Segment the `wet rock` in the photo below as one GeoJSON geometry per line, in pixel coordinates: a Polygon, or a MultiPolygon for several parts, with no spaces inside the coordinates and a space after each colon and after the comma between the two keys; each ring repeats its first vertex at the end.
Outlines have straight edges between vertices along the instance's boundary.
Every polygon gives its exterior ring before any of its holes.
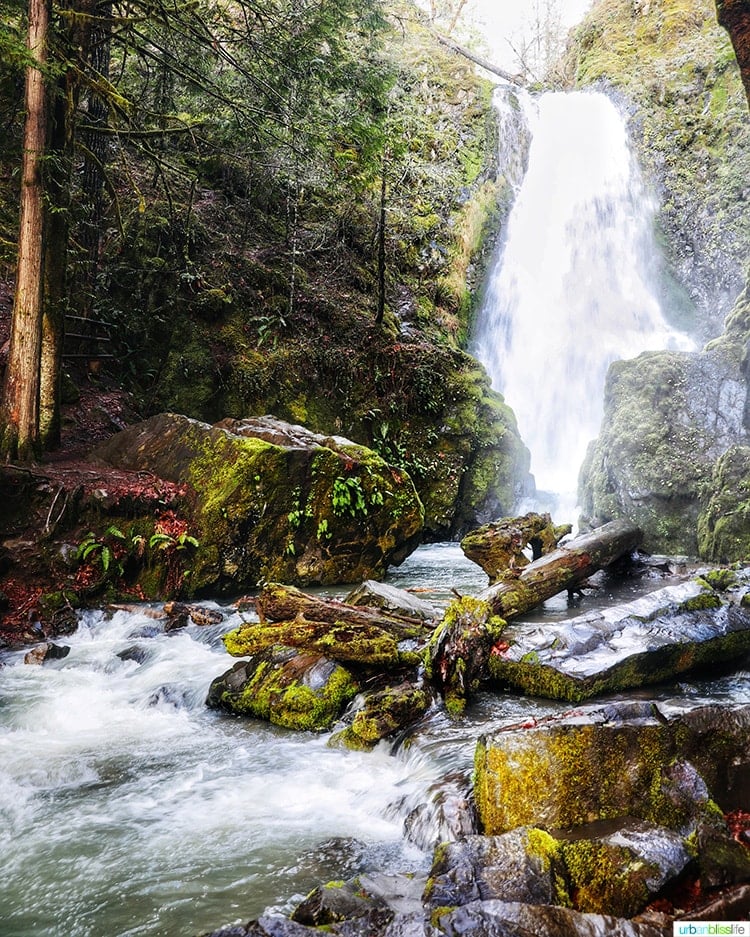
{"type": "Polygon", "coordinates": [[[381,609],[388,612],[426,620],[433,620],[439,617],[439,611],[430,603],[406,591],[387,584],[371,580],[367,580],[346,595],[345,601],[347,604],[381,609]]]}
{"type": "Polygon", "coordinates": [[[125,662],[129,661],[133,661],[139,664],[143,663],[147,659],[148,655],[147,649],[140,645],[132,645],[117,653],[116,657],[125,662]]]}
{"type": "Polygon", "coordinates": [[[664,937],[663,930],[611,916],[586,914],[565,908],[552,906],[537,906],[520,903],[492,900],[475,902],[446,912],[437,918],[440,933],[450,937],[529,937],[605,937],[664,937]]]}
{"type": "Polygon", "coordinates": [[[422,717],[429,707],[432,698],[430,692],[423,687],[406,682],[367,695],[362,708],[354,714],[351,724],[332,737],[331,744],[342,744],[347,747],[358,750],[368,750],[374,748],[378,742],[411,725],[422,717]]]}
{"type": "Polygon", "coordinates": [[[57,660],[65,658],[70,652],[70,647],[51,643],[43,643],[35,647],[24,655],[24,663],[32,665],[41,665],[50,660],[57,660]]]}
{"type": "Polygon", "coordinates": [[[168,619],[165,625],[165,631],[175,630],[185,626],[190,622],[198,626],[204,627],[219,624],[225,619],[222,611],[202,606],[171,601],[164,604],[163,610],[168,619]]]}
{"type": "Polygon", "coordinates": [[[212,682],[206,702],[209,707],[224,709],[236,714],[251,715],[290,729],[321,731],[330,727],[359,689],[353,675],[340,665],[320,655],[302,654],[293,648],[275,647],[255,655],[251,660],[238,662],[235,666],[212,682]]]}
{"type": "Polygon", "coordinates": [[[507,647],[490,657],[489,670],[494,679],[529,694],[575,702],[600,694],[661,681],[704,665],[733,659],[750,650],[750,610],[731,603],[700,580],[664,588],[633,602],[535,628],[522,624],[509,626],[502,635],[507,647]]]}
{"type": "Polygon", "coordinates": [[[479,832],[479,823],[473,797],[471,793],[471,785],[469,777],[457,772],[445,775],[429,787],[424,800],[408,814],[404,822],[404,831],[407,838],[425,852],[433,850],[440,843],[462,840],[479,832]]]}
{"type": "MultiPolygon", "coordinates": [[[[674,768],[686,752],[694,753],[699,743],[704,745],[703,759],[709,763],[714,756],[721,762],[722,737],[703,734],[689,723],[700,725],[701,706],[693,706],[690,718],[667,718],[657,705],[640,703],[586,708],[541,721],[529,728],[504,730],[478,740],[475,763],[475,799],[485,831],[492,836],[525,825],[539,825],[548,829],[573,828],[596,820],[635,817],[684,833],[695,830],[701,817],[717,810],[708,797],[721,801],[726,792],[721,789],[722,772],[712,775],[713,786],[701,786],[692,770],[674,768]],[[606,783],[592,784],[592,778],[606,779],[606,783]]],[[[736,732],[733,746],[750,748],[750,733],[745,724],[748,706],[731,707],[736,732]]]]}
{"type": "Polygon", "coordinates": [[[225,420],[213,427],[177,414],[161,414],[122,431],[95,449],[90,458],[119,468],[149,471],[168,481],[189,485],[195,494],[191,529],[198,531],[199,544],[191,561],[191,585],[193,589],[235,590],[255,587],[260,580],[306,584],[356,582],[381,577],[390,564],[400,562],[418,545],[424,511],[409,477],[391,468],[375,452],[339,437],[319,435],[269,417],[243,421],[225,420]]]}
{"type": "Polygon", "coordinates": [[[693,859],[684,839],[675,832],[652,824],[627,818],[621,821],[608,821],[577,829],[560,841],[558,855],[563,862],[564,875],[568,883],[573,906],[582,912],[608,914],[630,918],[639,912],[671,881],[677,879],[693,859]]]}
{"type": "Polygon", "coordinates": [[[567,892],[560,894],[560,884],[563,867],[558,857],[557,844],[546,832],[535,829],[524,828],[514,830],[499,836],[470,836],[461,841],[443,844],[436,850],[424,897],[425,906],[430,910],[468,904],[472,902],[493,899],[539,904],[552,904],[564,900],[567,892]]]}
{"type": "Polygon", "coordinates": [[[384,910],[384,905],[371,897],[363,894],[355,879],[355,883],[341,882],[329,883],[314,889],[294,911],[291,917],[296,922],[315,927],[328,925],[352,918],[360,918],[370,914],[375,909],[384,910]]]}

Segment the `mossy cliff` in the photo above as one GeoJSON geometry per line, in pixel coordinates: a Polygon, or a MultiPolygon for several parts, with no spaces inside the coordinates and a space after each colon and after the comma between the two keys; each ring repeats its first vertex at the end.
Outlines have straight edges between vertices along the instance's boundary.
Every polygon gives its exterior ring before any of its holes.
{"type": "MultiPolygon", "coordinates": [[[[615,517],[628,517],[644,531],[644,547],[651,552],[682,553],[725,562],[747,556],[743,538],[723,542],[720,549],[707,532],[719,523],[717,494],[711,501],[712,486],[723,477],[717,466],[727,450],[746,441],[745,413],[747,390],[737,357],[724,345],[700,353],[656,352],[612,364],[606,381],[603,422],[599,437],[590,445],[580,476],[581,510],[594,526],[615,517]]],[[[725,504],[726,510],[734,514],[737,505],[725,504]]]]}
{"type": "Polygon", "coordinates": [[[102,299],[102,316],[115,325],[114,339],[124,376],[144,415],[171,410],[208,422],[268,413],[323,434],[339,433],[373,449],[412,478],[425,508],[425,535],[432,540],[454,536],[510,510],[527,481],[528,454],[519,437],[513,413],[492,389],[482,367],[464,351],[483,268],[511,196],[511,186],[497,168],[497,129],[490,83],[480,79],[471,63],[439,46],[412,9],[389,35],[385,54],[397,64],[398,79],[390,95],[392,118],[386,164],[385,299],[382,322],[377,322],[379,283],[377,252],[380,184],[355,182],[364,171],[364,144],[331,156],[336,165],[352,166],[335,187],[324,173],[307,178],[294,233],[289,231],[289,198],[272,180],[250,186],[227,157],[212,156],[188,167],[200,176],[189,220],[189,237],[173,222],[161,192],[140,178],[148,206],[126,218],[123,239],[116,239],[105,259],[108,292],[102,299]]]}
{"type": "Polygon", "coordinates": [[[750,169],[750,124],[747,119],[747,104],[732,46],[726,32],[718,24],[714,0],[598,0],[573,34],[566,61],[568,77],[579,87],[600,86],[616,97],[628,116],[628,126],[643,168],[659,199],[658,220],[667,264],[661,272],[662,298],[669,316],[706,339],[719,333],[724,318],[742,287],[750,245],[750,216],[747,210],[747,180],[750,169]]]}

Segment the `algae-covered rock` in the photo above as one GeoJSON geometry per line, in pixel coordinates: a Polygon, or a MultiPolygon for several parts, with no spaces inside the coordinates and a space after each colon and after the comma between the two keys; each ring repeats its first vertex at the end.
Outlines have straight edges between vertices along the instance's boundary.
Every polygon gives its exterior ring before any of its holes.
{"type": "Polygon", "coordinates": [[[497,900],[475,902],[453,909],[448,909],[437,917],[439,933],[448,937],[500,937],[578,937],[665,937],[662,928],[609,915],[587,914],[563,907],[530,904],[497,900]]]}
{"type": "Polygon", "coordinates": [[[725,349],[717,348],[699,353],[658,352],[645,353],[632,360],[615,362],[610,368],[605,389],[604,413],[600,435],[590,447],[580,477],[580,494],[583,513],[595,523],[626,516],[644,531],[644,548],[650,552],[698,554],[696,530],[705,489],[710,482],[715,463],[730,446],[746,441],[744,415],[747,390],[736,356],[725,349]]]}
{"type": "Polygon", "coordinates": [[[664,588],[630,603],[594,611],[568,620],[535,627],[525,624],[509,625],[502,634],[505,647],[489,658],[489,672],[495,680],[531,695],[576,702],[601,694],[654,683],[706,665],[733,659],[750,650],[750,611],[723,598],[703,581],[698,580],[664,588]]]}
{"type": "Polygon", "coordinates": [[[436,849],[424,899],[428,908],[459,906],[478,900],[520,901],[533,905],[559,905],[585,912],[630,917],[639,912],[670,881],[678,877],[693,859],[680,834],[655,825],[628,818],[619,823],[591,824],[568,833],[550,833],[542,829],[524,827],[496,836],[473,836],[458,842],[443,844],[436,849]]]}
{"type": "Polygon", "coordinates": [[[339,664],[320,655],[300,654],[294,648],[274,647],[257,655],[248,661],[240,661],[224,674],[212,682],[206,702],[210,707],[225,709],[233,713],[258,717],[285,728],[318,731],[329,728],[360,688],[351,673],[339,664]]]}
{"type": "Polygon", "coordinates": [[[708,496],[699,515],[697,528],[699,554],[710,562],[729,562],[750,557],[750,446],[733,446],[717,460],[714,466],[708,496]]]}
{"type": "Polygon", "coordinates": [[[432,695],[424,688],[408,682],[404,682],[368,695],[362,708],[357,711],[348,727],[332,737],[331,744],[341,744],[356,750],[368,750],[374,748],[379,741],[411,725],[423,716],[429,707],[432,695]]]}
{"type": "Polygon", "coordinates": [[[242,421],[225,421],[212,427],[176,414],[162,414],[127,429],[101,445],[92,456],[114,466],[153,472],[157,476],[189,485],[194,494],[195,523],[199,531],[199,544],[192,570],[193,588],[231,589],[254,588],[261,579],[303,583],[352,582],[382,576],[390,564],[401,562],[418,543],[422,526],[422,507],[408,476],[391,468],[376,453],[339,437],[325,437],[270,418],[242,421]]]}
{"type": "Polygon", "coordinates": [[[626,819],[607,830],[597,829],[602,823],[579,829],[559,842],[559,856],[576,910],[628,918],[640,912],[661,890],[666,884],[678,878],[693,859],[683,838],[673,831],[642,821],[626,819]]]}
{"type": "MultiPolygon", "coordinates": [[[[686,706],[687,713],[666,715],[655,702],[639,701],[579,709],[561,717],[546,719],[529,728],[504,730],[480,739],[477,746],[475,792],[479,814],[487,834],[495,835],[522,825],[536,824],[548,829],[572,828],[596,821],[634,817],[683,833],[695,830],[701,819],[716,812],[712,797],[723,807],[727,794],[727,762],[731,762],[737,749],[750,744],[750,729],[746,723],[748,706],[724,707],[725,734],[702,731],[701,722],[709,717],[705,706],[686,706]],[[708,785],[687,759],[701,751],[701,765],[708,775],[708,785]],[[721,767],[712,774],[709,769],[714,759],[721,767]]],[[[720,718],[711,706],[711,720],[720,718]]]]}

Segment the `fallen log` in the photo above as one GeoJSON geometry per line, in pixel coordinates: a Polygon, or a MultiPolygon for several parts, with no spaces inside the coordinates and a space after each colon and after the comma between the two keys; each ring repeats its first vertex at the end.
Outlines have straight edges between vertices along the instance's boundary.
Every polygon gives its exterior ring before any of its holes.
{"type": "Polygon", "coordinates": [[[459,545],[468,559],[480,566],[488,576],[491,584],[496,583],[508,569],[520,569],[555,549],[562,537],[570,533],[571,525],[554,525],[549,514],[530,512],[523,516],[503,518],[483,526],[466,534],[459,545]],[[523,552],[528,546],[532,552],[531,562],[523,552]]]}
{"type": "Polygon", "coordinates": [[[284,622],[302,618],[314,622],[369,628],[374,627],[384,629],[402,639],[423,636],[432,632],[432,626],[421,618],[404,616],[365,606],[354,606],[332,599],[325,599],[307,594],[292,586],[270,583],[263,588],[256,601],[256,611],[261,621],[284,622]]]}
{"type": "Polygon", "coordinates": [[[642,530],[625,519],[610,522],[588,533],[575,538],[520,570],[509,570],[503,579],[482,592],[479,597],[488,603],[493,613],[507,619],[518,617],[561,591],[574,589],[596,571],[606,567],[638,547],[642,539],[642,530]]]}

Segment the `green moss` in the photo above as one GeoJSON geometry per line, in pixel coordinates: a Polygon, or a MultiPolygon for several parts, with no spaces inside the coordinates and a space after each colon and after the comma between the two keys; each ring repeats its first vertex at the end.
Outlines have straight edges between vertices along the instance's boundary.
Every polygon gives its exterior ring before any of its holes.
{"type": "Polygon", "coordinates": [[[350,673],[342,667],[336,666],[321,689],[315,689],[301,682],[285,667],[272,667],[268,661],[262,661],[238,695],[226,694],[223,702],[234,712],[257,716],[283,727],[297,730],[320,731],[328,728],[358,691],[359,687],[350,673]]]}
{"type": "Polygon", "coordinates": [[[480,739],[475,756],[475,797],[485,834],[496,835],[517,827],[539,825],[566,828],[631,814],[674,829],[684,822],[685,816],[668,798],[662,788],[663,772],[673,759],[673,741],[661,726],[611,727],[585,725],[581,726],[561,726],[545,732],[530,730],[523,734],[500,739],[495,743],[480,739]],[[591,785],[591,778],[597,778],[597,785],[591,785]]]}
{"type": "Polygon", "coordinates": [[[727,568],[710,570],[703,574],[698,581],[703,582],[710,588],[719,591],[726,591],[737,585],[737,575],[735,570],[727,568]]]}
{"type": "Polygon", "coordinates": [[[705,592],[684,601],[680,605],[677,610],[678,613],[689,612],[721,608],[723,604],[720,597],[714,592],[705,592]]]}
{"type": "Polygon", "coordinates": [[[651,896],[645,881],[647,876],[657,870],[635,859],[628,849],[585,840],[575,842],[563,843],[561,847],[577,909],[585,913],[606,914],[622,917],[631,917],[641,911],[651,896]]]}

